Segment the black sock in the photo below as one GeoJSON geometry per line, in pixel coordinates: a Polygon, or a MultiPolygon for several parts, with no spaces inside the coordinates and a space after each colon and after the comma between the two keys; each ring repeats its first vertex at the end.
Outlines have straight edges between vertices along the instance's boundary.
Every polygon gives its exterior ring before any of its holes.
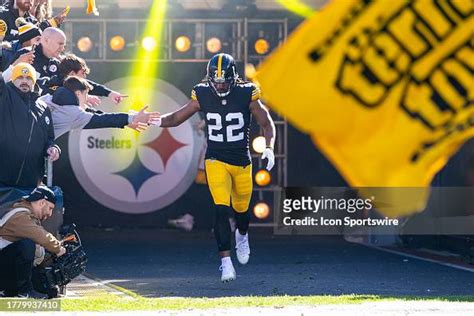
{"type": "Polygon", "coordinates": [[[246,211],[242,213],[236,212],[234,209],[234,213],[236,221],[236,225],[240,233],[244,235],[247,233],[249,227],[250,219],[250,213],[247,211],[246,211]]]}
{"type": "Polygon", "coordinates": [[[229,207],[224,205],[215,205],[215,210],[214,233],[217,243],[219,252],[224,251],[230,251],[231,247],[231,229],[229,221],[229,207]]]}

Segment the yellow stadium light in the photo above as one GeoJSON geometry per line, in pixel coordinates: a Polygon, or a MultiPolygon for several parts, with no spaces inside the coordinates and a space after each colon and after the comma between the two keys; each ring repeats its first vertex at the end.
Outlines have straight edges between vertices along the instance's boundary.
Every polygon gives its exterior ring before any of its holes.
{"type": "Polygon", "coordinates": [[[154,37],[150,36],[147,36],[143,38],[142,42],[142,46],[145,51],[150,52],[154,51],[156,49],[157,45],[157,43],[154,37]]]}
{"type": "Polygon", "coordinates": [[[263,202],[258,202],[254,207],[253,211],[255,216],[260,219],[264,219],[268,217],[270,213],[270,210],[269,205],[263,202]]]}
{"type": "Polygon", "coordinates": [[[245,66],[245,74],[246,78],[250,79],[251,81],[255,76],[257,71],[254,65],[250,63],[247,63],[245,66]]]}
{"type": "Polygon", "coordinates": [[[125,39],[121,36],[120,35],[116,35],[111,38],[109,44],[112,51],[120,51],[124,49],[126,43],[125,39]]]}
{"type": "Polygon", "coordinates": [[[271,181],[271,177],[270,173],[266,170],[262,169],[257,172],[255,176],[255,182],[260,186],[267,186],[271,181]]]}
{"type": "Polygon", "coordinates": [[[221,39],[215,38],[217,37],[212,37],[207,40],[206,45],[208,52],[215,54],[215,53],[219,52],[222,48],[222,44],[220,40],[221,39]]]}
{"type": "Polygon", "coordinates": [[[77,46],[79,50],[80,51],[85,53],[91,51],[93,47],[93,43],[91,39],[88,37],[81,37],[77,42],[77,46]]]}
{"type": "Polygon", "coordinates": [[[175,43],[175,46],[178,52],[186,52],[190,49],[191,45],[191,41],[189,37],[185,36],[180,36],[176,39],[175,43]]]}
{"type": "Polygon", "coordinates": [[[254,45],[255,51],[258,53],[256,54],[262,55],[266,54],[269,50],[270,49],[270,45],[268,41],[264,39],[261,38],[256,41],[254,45]]]}
{"type": "Polygon", "coordinates": [[[253,140],[252,145],[253,150],[257,153],[263,153],[266,147],[266,142],[265,137],[261,136],[258,136],[253,140]]]}

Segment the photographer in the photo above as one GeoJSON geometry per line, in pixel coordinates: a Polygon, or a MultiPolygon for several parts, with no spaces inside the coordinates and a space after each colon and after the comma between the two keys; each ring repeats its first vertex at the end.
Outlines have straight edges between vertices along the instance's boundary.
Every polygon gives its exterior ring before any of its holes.
{"type": "Polygon", "coordinates": [[[10,207],[0,208],[0,291],[3,291],[5,296],[13,296],[31,298],[47,298],[47,295],[39,293],[33,290],[32,281],[32,272],[34,263],[39,264],[44,256],[44,248],[60,257],[67,251],[56,238],[41,226],[41,222],[51,216],[56,202],[56,198],[53,192],[48,188],[44,186],[39,186],[28,196],[17,202],[10,207]]]}

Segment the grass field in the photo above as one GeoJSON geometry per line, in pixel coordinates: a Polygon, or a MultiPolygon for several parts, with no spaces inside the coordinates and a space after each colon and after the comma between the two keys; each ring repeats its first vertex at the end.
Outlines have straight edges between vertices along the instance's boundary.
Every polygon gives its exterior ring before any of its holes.
{"type": "Polygon", "coordinates": [[[311,305],[346,304],[358,304],[370,302],[393,301],[438,301],[461,302],[474,302],[474,296],[431,297],[415,297],[411,296],[397,297],[386,297],[374,295],[353,295],[331,296],[297,296],[245,297],[203,298],[146,298],[138,296],[124,298],[113,295],[75,299],[69,299],[61,301],[61,310],[66,311],[116,311],[139,310],[143,311],[158,310],[210,309],[215,308],[260,307],[306,306],[311,305]]]}

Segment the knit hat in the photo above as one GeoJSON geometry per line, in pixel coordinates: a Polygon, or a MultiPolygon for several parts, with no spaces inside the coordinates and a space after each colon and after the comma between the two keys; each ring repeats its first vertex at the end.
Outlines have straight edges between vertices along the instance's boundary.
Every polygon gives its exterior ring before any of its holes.
{"type": "Polygon", "coordinates": [[[24,197],[25,200],[29,202],[33,202],[38,201],[44,199],[54,204],[56,204],[56,198],[54,193],[52,190],[45,186],[39,186],[33,190],[29,195],[24,197]]]}
{"type": "Polygon", "coordinates": [[[38,36],[41,36],[42,33],[40,29],[35,25],[23,19],[17,19],[19,36],[19,42],[22,44],[38,36]]]}
{"type": "Polygon", "coordinates": [[[30,77],[35,85],[37,77],[35,69],[30,64],[26,63],[19,63],[13,68],[12,73],[11,81],[15,81],[18,77],[23,76],[30,77]]]}

